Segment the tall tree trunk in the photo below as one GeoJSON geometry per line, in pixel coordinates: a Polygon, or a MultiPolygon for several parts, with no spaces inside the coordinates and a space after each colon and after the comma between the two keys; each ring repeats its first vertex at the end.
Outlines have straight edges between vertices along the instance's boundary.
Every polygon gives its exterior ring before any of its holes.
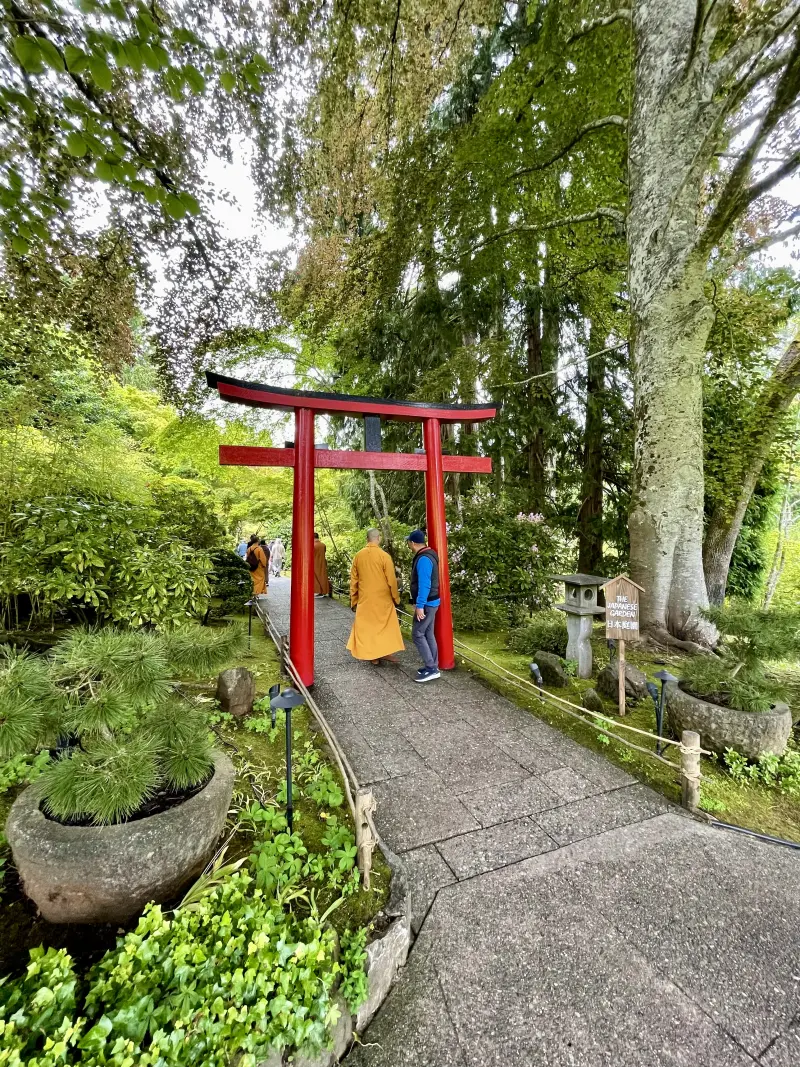
{"type": "Polygon", "coordinates": [[[702,375],[705,349],[713,316],[704,292],[706,256],[695,251],[708,128],[707,88],[702,82],[703,63],[693,63],[691,53],[697,6],[695,0],[678,0],[658,5],[641,0],[633,6],[635,52],[635,86],[630,128],[628,237],[635,425],[633,489],[629,522],[632,578],[644,589],[640,602],[641,626],[667,639],[670,635],[707,642],[714,640],[714,630],[699,614],[708,603],[702,560],[704,489],[702,418],[702,375]]]}
{"type": "Polygon", "coordinates": [[[800,389],[800,337],[792,340],[769,380],[765,381],[751,419],[752,429],[741,442],[743,478],[740,490],[733,503],[717,505],[707,525],[703,554],[706,580],[710,604],[719,605],[724,601],[731,559],[744,519],[766,459],[774,444],[783,422],[783,417],[800,389]]]}
{"type": "MultiPolygon", "coordinates": [[[[578,527],[577,531],[579,547],[578,571],[582,573],[601,574],[603,565],[603,436],[605,373],[606,368],[605,355],[597,355],[587,361],[587,393],[584,435],[583,470],[581,488],[581,503],[578,515],[578,527]]],[[[604,346],[603,338],[593,324],[590,331],[589,352],[600,351],[604,346]]]]}
{"type": "Polygon", "coordinates": [[[529,505],[534,512],[542,512],[544,505],[546,488],[545,483],[545,454],[543,429],[537,414],[541,389],[541,379],[537,377],[543,372],[541,325],[541,291],[537,288],[532,293],[526,305],[525,316],[526,373],[529,379],[528,386],[528,396],[530,427],[528,442],[528,463],[529,505]]]}

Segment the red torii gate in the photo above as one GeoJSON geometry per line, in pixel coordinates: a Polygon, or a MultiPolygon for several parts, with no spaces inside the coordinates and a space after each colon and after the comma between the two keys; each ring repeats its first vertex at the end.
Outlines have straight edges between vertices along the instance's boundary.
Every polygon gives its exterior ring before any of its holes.
{"type": "Polygon", "coordinates": [[[290,628],[289,641],[291,658],[305,686],[314,682],[314,609],[313,586],[314,468],[425,471],[427,529],[429,542],[439,555],[441,606],[436,618],[436,633],[442,670],[455,667],[445,513],[444,472],[492,473],[491,458],[442,455],[441,423],[471,423],[494,418],[497,409],[491,405],[454,405],[392,400],[280,388],[238,380],[207,371],[207,383],[223,400],[251,406],[295,412],[295,447],[219,446],[220,465],[294,467],[290,628]],[[365,425],[365,452],[315,448],[314,422],[316,414],[363,416],[365,425]],[[411,454],[381,452],[380,419],[422,422],[424,452],[411,454]]]}

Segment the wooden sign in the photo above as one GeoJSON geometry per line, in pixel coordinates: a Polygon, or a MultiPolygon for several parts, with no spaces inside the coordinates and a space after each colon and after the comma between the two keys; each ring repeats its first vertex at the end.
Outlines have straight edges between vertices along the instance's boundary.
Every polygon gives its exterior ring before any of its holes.
{"type": "Polygon", "coordinates": [[[611,580],[603,586],[606,604],[606,638],[617,640],[618,676],[618,702],[620,715],[626,715],[625,675],[626,666],[625,657],[625,641],[639,638],[639,594],[644,590],[623,574],[611,580]]]}
{"type": "Polygon", "coordinates": [[[603,586],[606,604],[606,639],[636,640],[639,636],[639,596],[641,588],[624,575],[613,579],[603,586]]]}

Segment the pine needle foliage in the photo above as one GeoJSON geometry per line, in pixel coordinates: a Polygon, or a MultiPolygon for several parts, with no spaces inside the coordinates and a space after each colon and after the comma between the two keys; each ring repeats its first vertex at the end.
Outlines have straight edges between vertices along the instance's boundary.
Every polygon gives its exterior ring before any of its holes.
{"type": "Polygon", "coordinates": [[[713,702],[750,712],[766,712],[777,702],[786,699],[785,687],[768,665],[771,660],[796,660],[800,655],[800,613],[796,612],[756,609],[744,601],[732,600],[722,607],[707,610],[704,614],[716,627],[722,636],[716,656],[698,656],[685,664],[682,680],[692,692],[713,702]]]}
{"type": "Polygon", "coordinates": [[[63,639],[48,657],[36,657],[0,646],[0,756],[5,759],[60,742],[61,747],[35,783],[46,813],[63,821],[88,820],[99,825],[119,822],[134,816],[154,794],[163,789],[188,789],[205,781],[212,768],[212,742],[207,713],[179,697],[177,677],[211,673],[229,661],[242,644],[242,632],[232,626],[219,631],[193,626],[168,634],[107,628],[75,631],[63,639]]]}

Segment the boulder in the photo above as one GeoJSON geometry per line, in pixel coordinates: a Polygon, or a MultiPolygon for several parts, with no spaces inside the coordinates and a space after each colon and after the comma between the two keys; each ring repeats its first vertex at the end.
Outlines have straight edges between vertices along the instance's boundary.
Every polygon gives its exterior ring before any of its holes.
{"type": "Polygon", "coordinates": [[[242,717],[252,712],[255,696],[255,680],[250,671],[243,667],[236,667],[221,672],[218,677],[216,696],[222,710],[231,714],[236,717],[242,717]]]}
{"type": "Polygon", "coordinates": [[[720,753],[730,747],[754,760],[768,753],[779,755],[784,752],[792,729],[792,716],[788,705],[779,702],[768,712],[748,712],[722,706],[689,694],[675,684],[669,684],[666,694],[666,716],[670,729],[676,738],[680,738],[683,730],[693,730],[700,734],[701,747],[720,753]]]}
{"type": "Polygon", "coordinates": [[[86,923],[123,922],[140,913],[148,901],[162,902],[171,900],[202,870],[214,852],[225,823],[233,791],[234,769],[229,758],[220,752],[214,755],[214,775],[204,788],[184,802],[152,816],[107,826],[68,826],[44,816],[37,793],[31,785],[22,792],[11,809],[6,828],[9,845],[26,894],[36,903],[43,917],[50,923],[86,923]]]}
{"type": "Polygon", "coordinates": [[[535,661],[538,665],[545,684],[561,688],[568,687],[570,683],[570,678],[566,671],[560,658],[554,654],[539,649],[535,654],[535,661]]]}
{"type": "Polygon", "coordinates": [[[606,711],[602,700],[597,692],[594,688],[589,688],[584,691],[581,697],[581,703],[584,708],[594,713],[602,714],[606,711]]]}
{"type": "MultiPolygon", "coordinates": [[[[597,688],[600,693],[612,700],[615,704],[619,703],[618,685],[619,681],[619,666],[616,656],[608,665],[599,672],[597,680],[597,688]]],[[[626,700],[636,701],[648,699],[648,692],[646,686],[647,677],[643,672],[631,665],[626,663],[625,668],[625,684],[626,700]]]]}

